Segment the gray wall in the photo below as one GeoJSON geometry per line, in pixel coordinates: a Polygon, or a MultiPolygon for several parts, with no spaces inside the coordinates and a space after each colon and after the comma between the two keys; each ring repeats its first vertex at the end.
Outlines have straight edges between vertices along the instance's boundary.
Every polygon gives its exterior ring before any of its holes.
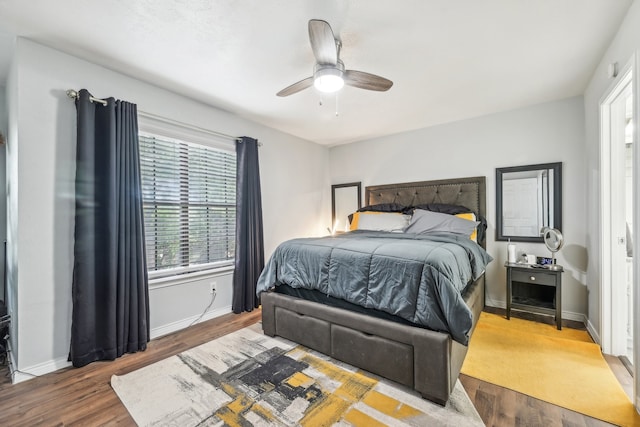
{"type": "MultiPolygon", "coordinates": [[[[8,216],[11,251],[10,274],[17,299],[17,343],[14,355],[18,369],[39,375],[66,366],[70,335],[73,253],[75,150],[75,105],[65,94],[65,90],[87,88],[97,97],[113,97],[136,103],[141,111],[232,135],[247,135],[261,140],[260,156],[262,180],[266,255],[270,255],[277,244],[287,238],[322,234],[329,222],[330,208],[328,169],[328,148],[276,131],[121,74],[24,39],[18,39],[12,76],[8,83],[8,91],[18,96],[10,97],[10,149],[8,153],[10,198],[8,216]]],[[[224,272],[213,276],[193,278],[184,281],[150,285],[152,337],[187,326],[201,314],[209,302],[209,282],[217,281],[218,295],[207,317],[231,311],[231,272],[224,272]]]]}
{"type": "MultiPolygon", "coordinates": [[[[582,96],[472,119],[361,142],[332,147],[330,154],[331,184],[362,180],[363,186],[370,185],[472,176],[485,176],[487,180],[487,215],[488,227],[487,250],[495,259],[487,268],[487,305],[505,307],[505,280],[506,242],[495,242],[495,168],[551,162],[563,162],[563,231],[566,247],[558,254],[558,262],[566,267],[563,279],[563,311],[567,317],[583,321],[587,313],[586,252],[586,219],[584,214],[586,193],[584,141],[584,114],[582,96]]],[[[545,255],[549,254],[544,244],[528,243],[516,243],[519,250],[545,255]]]]}
{"type": "Polygon", "coordinates": [[[607,67],[612,63],[617,63],[620,68],[624,67],[630,60],[633,54],[638,52],[640,48],[640,3],[634,2],[631,6],[619,30],[611,44],[604,54],[589,83],[584,95],[584,104],[586,123],[585,148],[586,160],[585,180],[587,184],[587,245],[589,253],[589,267],[588,271],[589,297],[588,309],[589,315],[589,327],[591,332],[599,336],[601,327],[600,320],[600,276],[601,272],[600,263],[601,252],[600,229],[600,137],[599,112],[600,100],[618,80],[608,77],[607,67]]]}

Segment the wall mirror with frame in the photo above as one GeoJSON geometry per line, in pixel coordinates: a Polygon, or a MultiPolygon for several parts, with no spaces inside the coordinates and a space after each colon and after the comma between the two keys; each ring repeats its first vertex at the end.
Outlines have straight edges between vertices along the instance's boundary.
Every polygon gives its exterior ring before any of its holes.
{"type": "Polygon", "coordinates": [[[361,202],[361,182],[351,182],[353,183],[338,184],[332,185],[332,212],[331,233],[338,232],[349,231],[349,223],[348,216],[355,212],[362,207],[361,202]]]}
{"type": "Polygon", "coordinates": [[[562,162],[500,168],[496,168],[496,241],[543,242],[542,229],[546,227],[561,230],[562,226],[562,162]]]}

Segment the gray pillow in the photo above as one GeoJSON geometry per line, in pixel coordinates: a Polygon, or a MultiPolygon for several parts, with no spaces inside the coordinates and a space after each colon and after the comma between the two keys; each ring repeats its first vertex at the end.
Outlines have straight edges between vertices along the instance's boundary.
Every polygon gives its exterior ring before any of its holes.
{"type": "Polygon", "coordinates": [[[453,215],[417,209],[414,212],[409,225],[405,230],[406,233],[413,233],[417,234],[433,232],[448,232],[470,236],[480,222],[467,220],[453,215]]]}

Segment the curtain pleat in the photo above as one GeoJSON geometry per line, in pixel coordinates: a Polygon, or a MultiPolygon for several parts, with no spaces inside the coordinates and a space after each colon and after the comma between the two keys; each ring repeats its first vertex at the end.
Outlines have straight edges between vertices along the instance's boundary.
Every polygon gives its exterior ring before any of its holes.
{"type": "Polygon", "coordinates": [[[232,309],[234,313],[240,313],[244,311],[251,311],[260,305],[259,299],[256,295],[256,284],[264,265],[264,249],[261,195],[257,139],[242,137],[240,141],[236,142],[237,165],[236,222],[236,238],[235,265],[233,281],[233,290],[232,309]]]}
{"type": "Polygon", "coordinates": [[[77,101],[77,128],[76,203],[74,261],[72,293],[73,306],[71,340],[69,359],[77,368],[97,360],[112,360],[126,353],[144,350],[149,340],[148,280],[146,266],[138,142],[137,109],[135,104],[109,98],[107,106],[89,101],[90,94],[83,88],[77,101]]]}

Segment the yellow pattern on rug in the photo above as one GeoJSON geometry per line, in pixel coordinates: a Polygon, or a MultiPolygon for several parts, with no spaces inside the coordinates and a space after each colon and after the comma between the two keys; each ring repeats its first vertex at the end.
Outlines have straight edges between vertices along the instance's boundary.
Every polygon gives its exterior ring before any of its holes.
{"type": "Polygon", "coordinates": [[[553,404],[622,426],[640,426],[640,417],[601,354],[600,347],[591,340],[587,332],[566,328],[558,332],[555,326],[513,318],[509,320],[501,316],[483,312],[470,342],[469,349],[461,372],[469,376],[526,394],[553,404]]]}

